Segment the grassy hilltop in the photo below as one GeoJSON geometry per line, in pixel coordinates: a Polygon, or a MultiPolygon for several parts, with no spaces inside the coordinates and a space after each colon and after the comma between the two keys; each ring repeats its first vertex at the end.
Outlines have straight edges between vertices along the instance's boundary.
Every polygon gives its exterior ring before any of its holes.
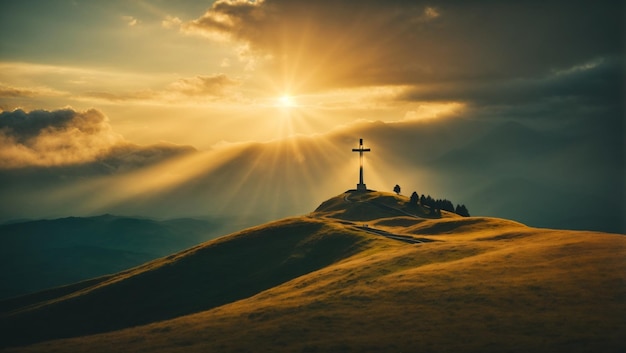
{"type": "Polygon", "coordinates": [[[464,218],[444,211],[441,218],[431,217],[427,208],[409,206],[405,197],[379,192],[347,192],[325,202],[309,215],[284,219],[235,233],[121,273],[0,303],[2,343],[8,352],[214,352],[525,352],[586,351],[620,352],[626,350],[622,337],[626,332],[626,239],[623,235],[533,228],[508,220],[479,217],[464,218]]]}

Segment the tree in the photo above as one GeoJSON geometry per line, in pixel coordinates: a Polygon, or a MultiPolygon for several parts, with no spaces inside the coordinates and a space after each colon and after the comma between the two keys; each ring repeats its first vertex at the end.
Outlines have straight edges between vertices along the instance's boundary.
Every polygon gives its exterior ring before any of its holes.
{"type": "Polygon", "coordinates": [[[434,208],[435,204],[435,201],[429,194],[422,203],[422,204],[431,208],[434,208]]]}
{"type": "Polygon", "coordinates": [[[401,187],[400,186],[396,184],[393,190],[395,193],[399,195],[401,190],[401,187]]]}
{"type": "Polygon", "coordinates": [[[452,202],[446,199],[442,199],[444,200],[438,200],[438,203],[437,208],[450,212],[454,213],[456,211],[452,202]]]}
{"type": "Polygon", "coordinates": [[[417,206],[419,200],[419,196],[418,195],[415,191],[411,194],[409,204],[412,206],[417,206]]]}
{"type": "Polygon", "coordinates": [[[469,217],[470,215],[465,205],[459,205],[457,204],[455,212],[457,214],[464,217],[469,217]]]}

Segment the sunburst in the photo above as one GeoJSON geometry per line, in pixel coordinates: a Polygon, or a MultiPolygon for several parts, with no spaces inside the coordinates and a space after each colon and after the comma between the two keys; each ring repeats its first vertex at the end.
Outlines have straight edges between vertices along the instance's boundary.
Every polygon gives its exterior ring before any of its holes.
{"type": "Polygon", "coordinates": [[[297,103],[295,99],[290,95],[283,95],[278,98],[278,105],[282,107],[287,108],[296,107],[297,103]]]}

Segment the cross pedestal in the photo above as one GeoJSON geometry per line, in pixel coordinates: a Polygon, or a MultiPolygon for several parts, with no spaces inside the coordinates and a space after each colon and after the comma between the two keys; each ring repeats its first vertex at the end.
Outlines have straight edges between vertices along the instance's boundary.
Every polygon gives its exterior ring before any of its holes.
{"type": "Polygon", "coordinates": [[[363,139],[360,139],[359,145],[359,149],[352,149],[353,152],[359,152],[360,161],[359,178],[359,182],[357,185],[357,191],[366,191],[367,189],[365,182],[364,184],[363,175],[363,153],[371,151],[371,149],[367,148],[368,149],[363,148],[363,139]]]}

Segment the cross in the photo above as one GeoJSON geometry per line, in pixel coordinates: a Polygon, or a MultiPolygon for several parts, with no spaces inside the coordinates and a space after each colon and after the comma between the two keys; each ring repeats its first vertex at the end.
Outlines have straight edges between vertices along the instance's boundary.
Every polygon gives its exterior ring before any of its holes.
{"type": "Polygon", "coordinates": [[[363,148],[363,140],[361,137],[359,144],[359,148],[357,149],[353,148],[352,151],[355,152],[359,152],[360,160],[360,173],[359,184],[357,184],[357,190],[360,191],[366,191],[367,189],[365,183],[364,185],[363,176],[363,153],[371,151],[371,150],[372,149],[368,148],[367,149],[363,148]]]}

